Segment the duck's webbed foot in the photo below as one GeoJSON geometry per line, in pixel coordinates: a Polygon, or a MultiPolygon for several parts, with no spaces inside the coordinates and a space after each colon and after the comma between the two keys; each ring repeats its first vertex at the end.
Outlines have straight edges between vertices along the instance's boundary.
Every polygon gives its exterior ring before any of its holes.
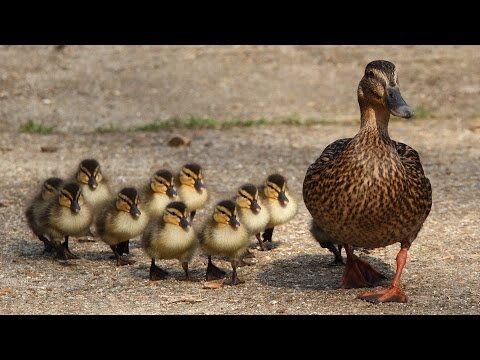
{"type": "Polygon", "coordinates": [[[167,278],[169,274],[168,272],[155,265],[155,261],[156,260],[152,259],[149,276],[149,278],[152,282],[153,281],[163,280],[167,278]]]}
{"type": "Polygon", "coordinates": [[[211,258],[209,255],[208,259],[208,263],[206,273],[206,280],[208,281],[221,279],[225,277],[226,273],[226,272],[220,269],[212,263],[211,258]]]}
{"type": "Polygon", "coordinates": [[[244,281],[239,279],[236,270],[239,265],[239,261],[237,260],[233,260],[231,261],[232,267],[232,276],[231,280],[229,280],[225,281],[225,284],[234,286],[244,283],[244,281]]]}
{"type": "Polygon", "coordinates": [[[348,245],[345,246],[347,254],[347,261],[341,284],[342,288],[355,288],[370,287],[375,286],[385,277],[364,261],[355,256],[352,251],[348,245]]]}
{"type": "Polygon", "coordinates": [[[39,240],[43,242],[44,244],[44,249],[42,253],[42,254],[46,253],[50,253],[54,252],[55,248],[49,240],[48,238],[47,238],[43,235],[38,235],[39,240]]]}
{"type": "Polygon", "coordinates": [[[398,302],[403,303],[407,302],[407,297],[405,293],[400,289],[396,287],[391,287],[387,289],[383,289],[376,291],[372,292],[368,292],[358,296],[359,299],[362,299],[372,303],[377,303],[375,304],[386,302],[398,302]]]}
{"type": "Polygon", "coordinates": [[[117,250],[120,255],[127,254],[129,254],[129,240],[126,241],[118,244],[117,245],[117,250]]]}
{"type": "Polygon", "coordinates": [[[114,253],[116,260],[116,265],[119,266],[131,265],[135,263],[135,261],[133,260],[129,260],[125,258],[120,255],[117,249],[118,245],[111,245],[110,247],[114,253]]]}

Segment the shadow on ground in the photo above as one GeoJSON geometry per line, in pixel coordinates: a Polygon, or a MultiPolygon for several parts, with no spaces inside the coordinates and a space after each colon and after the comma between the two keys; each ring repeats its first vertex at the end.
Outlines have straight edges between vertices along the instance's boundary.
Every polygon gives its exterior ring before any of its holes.
{"type": "MultiPolygon", "coordinates": [[[[257,276],[257,280],[262,284],[274,287],[281,288],[321,290],[338,290],[344,266],[329,266],[333,259],[331,255],[304,254],[296,256],[292,258],[275,260],[264,268],[257,276]]],[[[392,279],[394,272],[390,266],[381,260],[370,256],[360,256],[381,273],[386,276],[385,285],[392,279]]]]}

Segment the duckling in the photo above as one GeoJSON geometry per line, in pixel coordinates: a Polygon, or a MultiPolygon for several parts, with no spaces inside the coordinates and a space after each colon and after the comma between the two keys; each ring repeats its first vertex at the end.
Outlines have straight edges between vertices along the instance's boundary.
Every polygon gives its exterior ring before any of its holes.
{"type": "Polygon", "coordinates": [[[90,203],[95,212],[99,210],[109,202],[114,197],[110,189],[108,181],[104,176],[101,170],[99,162],[94,159],[86,159],[81,161],[75,174],[74,179],[81,187],[83,195],[86,201],[90,203]]]}
{"type": "Polygon", "coordinates": [[[319,243],[322,248],[326,248],[333,253],[334,257],[334,261],[328,265],[331,266],[344,265],[343,259],[341,253],[342,247],[341,243],[337,245],[330,241],[325,241],[323,237],[322,238],[322,233],[314,221],[312,221],[310,231],[314,238],[319,243]]]}
{"type": "Polygon", "coordinates": [[[177,199],[177,194],[174,182],[174,177],[170,171],[161,169],[157,171],[151,178],[150,183],[143,189],[141,198],[142,198],[145,210],[149,213],[150,218],[161,216],[169,203],[177,199]]]}
{"type": "Polygon", "coordinates": [[[261,191],[262,199],[266,205],[270,218],[265,231],[263,234],[263,242],[272,242],[272,236],[274,228],[291,220],[296,214],[298,210],[298,205],[294,198],[289,194],[287,184],[285,177],[279,174],[271,174],[267,179],[265,183],[260,187],[261,191]]]}
{"type": "Polygon", "coordinates": [[[188,265],[197,247],[198,243],[195,233],[189,222],[189,213],[186,206],[183,202],[173,202],[167,205],[162,217],[151,221],[144,232],[142,239],[144,250],[151,259],[150,275],[150,280],[154,281],[164,279],[169,273],[156,266],[155,259],[177,259],[181,262],[185,275],[185,280],[191,280],[188,271],[188,265]]]}
{"type": "Polygon", "coordinates": [[[40,225],[40,218],[45,209],[48,207],[50,201],[54,199],[63,184],[63,180],[57,177],[52,177],[45,180],[40,191],[31,202],[25,213],[29,227],[38,238],[38,239],[44,243],[44,253],[51,253],[54,249],[49,240],[44,235],[44,231],[40,225]]]}
{"type": "Polygon", "coordinates": [[[115,200],[112,201],[110,205],[106,206],[99,215],[96,222],[96,229],[98,234],[103,241],[110,246],[115,256],[117,262],[117,266],[133,264],[134,261],[122,258],[118,250],[118,245],[126,242],[142,233],[145,229],[149,219],[147,213],[140,210],[141,206],[139,196],[137,190],[132,187],[126,187],[119,192],[115,200]]]}
{"type": "Polygon", "coordinates": [[[432,188],[429,180],[425,175],[418,153],[412,147],[391,139],[388,132],[388,125],[391,114],[403,118],[413,117],[413,112],[402,97],[400,92],[397,72],[394,64],[384,60],[376,60],[367,65],[357,91],[361,117],[360,129],[354,137],[337,140],[326,147],[318,159],[307,170],[303,186],[303,196],[305,204],[317,227],[317,233],[323,241],[343,245],[346,251],[347,259],[341,286],[345,288],[375,286],[384,277],[367,263],[353,254],[353,247],[372,248],[384,247],[399,242],[400,250],[396,258],[396,273],[389,288],[363,294],[359,298],[373,303],[388,302],[407,302],[407,296],[400,288],[400,278],[406,262],[408,251],[428,216],[432,205],[432,188]]]}
{"type": "Polygon", "coordinates": [[[247,183],[240,187],[235,197],[235,201],[237,205],[241,223],[244,224],[249,234],[255,234],[261,249],[263,252],[265,249],[263,242],[259,234],[265,230],[270,220],[270,217],[267,209],[261,201],[257,187],[253,184],[247,183]]]}
{"type": "Polygon", "coordinates": [[[64,260],[77,258],[78,257],[71,253],[68,247],[68,240],[69,236],[78,236],[87,230],[92,222],[93,212],[89,203],[84,200],[81,188],[77,183],[70,182],[63,185],[58,193],[55,197],[42,212],[39,223],[40,228],[50,241],[57,253],[56,257],[64,260]],[[63,245],[60,241],[61,237],[65,239],[63,245]]]}
{"type": "Polygon", "coordinates": [[[208,198],[208,192],[203,179],[202,169],[198,164],[190,163],[182,167],[177,179],[177,187],[180,198],[191,212],[191,219],[192,221],[197,211],[206,205],[208,198]]]}
{"type": "Polygon", "coordinates": [[[242,282],[238,277],[236,269],[239,266],[242,255],[246,252],[249,242],[249,234],[245,226],[239,222],[237,210],[235,202],[228,200],[224,200],[216,204],[212,218],[207,221],[200,234],[200,243],[204,251],[208,257],[208,264],[206,274],[206,281],[225,277],[225,272],[217,267],[212,263],[211,256],[214,255],[227,256],[230,260],[233,272],[230,284],[236,285],[242,282]]]}

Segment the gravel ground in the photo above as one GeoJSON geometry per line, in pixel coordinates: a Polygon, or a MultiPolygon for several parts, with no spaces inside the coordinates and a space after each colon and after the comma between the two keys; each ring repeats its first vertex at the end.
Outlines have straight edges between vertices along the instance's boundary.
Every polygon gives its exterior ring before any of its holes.
{"type": "MultiPolygon", "coordinates": [[[[480,314],[480,228],[478,223],[480,186],[480,121],[478,47],[135,47],[68,47],[58,52],[49,47],[9,47],[0,48],[2,66],[0,82],[0,171],[0,220],[4,224],[0,229],[0,313],[7,314],[480,314]],[[247,181],[259,183],[273,170],[285,174],[301,207],[295,219],[274,231],[275,250],[263,253],[254,248],[257,264],[238,270],[245,285],[204,289],[205,258],[198,254],[191,265],[193,277],[200,281],[192,283],[178,281],[184,272],[176,261],[164,262],[174,279],[153,283],[148,280],[149,261],[135,240],[132,245],[136,265],[118,268],[109,260],[110,250],[104,243],[72,241],[71,249],[82,258],[66,263],[41,254],[43,245],[28,231],[23,212],[39,183],[48,176],[69,176],[81,158],[91,156],[98,158],[116,190],[127,184],[142,185],[151,173],[162,166],[177,170],[183,163],[193,160],[202,164],[212,196],[207,208],[199,212],[193,224],[198,228],[210,213],[214,202],[231,196],[239,185],[247,181]],[[358,130],[356,88],[366,62],[376,58],[389,58],[397,64],[403,93],[408,103],[429,109],[430,118],[391,122],[390,135],[418,150],[433,187],[433,209],[410,252],[402,283],[409,297],[409,303],[373,305],[354,298],[361,290],[338,290],[342,267],[328,267],[333,256],[319,247],[308,232],[309,217],[301,199],[301,187],[306,168],[332,140],[353,135],[358,130]],[[305,126],[282,125],[218,130],[166,130],[155,133],[95,133],[95,127],[109,124],[123,128],[173,116],[207,116],[221,119],[275,117],[292,115],[330,120],[320,124],[305,126]],[[18,125],[29,119],[57,127],[52,135],[19,134],[18,125]],[[176,134],[193,139],[190,148],[171,148],[165,144],[176,134]],[[41,146],[57,146],[57,152],[41,152],[41,146]]],[[[359,254],[392,279],[398,245],[359,254]]],[[[220,266],[230,271],[229,263],[219,260],[220,266]]]]}

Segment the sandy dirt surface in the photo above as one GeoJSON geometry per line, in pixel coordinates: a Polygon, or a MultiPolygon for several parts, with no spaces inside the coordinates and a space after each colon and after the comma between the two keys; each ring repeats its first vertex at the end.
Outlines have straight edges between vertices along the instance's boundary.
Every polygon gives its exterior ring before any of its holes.
{"type": "MultiPolygon", "coordinates": [[[[479,47],[332,47],[196,47],[67,47],[59,52],[50,47],[0,47],[0,167],[2,175],[0,186],[0,314],[480,314],[480,228],[479,224],[480,172],[480,103],[479,47]],[[49,176],[69,177],[82,157],[97,157],[116,190],[125,185],[143,185],[152,172],[163,166],[175,170],[189,160],[204,165],[207,185],[213,194],[207,208],[198,212],[193,225],[200,228],[216,201],[232,196],[238,186],[245,182],[259,183],[271,172],[281,172],[287,176],[293,195],[300,201],[299,213],[291,222],[274,230],[275,249],[264,253],[255,248],[256,264],[239,270],[244,285],[204,290],[205,258],[199,254],[190,265],[195,283],[180,282],[183,272],[176,260],[162,263],[174,278],[153,283],[148,280],[149,261],[135,239],[132,244],[132,257],[138,263],[118,269],[110,258],[110,249],[100,241],[88,242],[71,241],[71,250],[81,258],[67,263],[53,260],[51,255],[42,255],[43,246],[30,232],[22,213],[42,180],[49,176]],[[363,290],[338,290],[342,267],[328,267],[333,257],[308,234],[309,218],[300,193],[306,168],[332,140],[353,135],[359,128],[356,89],[366,63],[377,58],[389,59],[397,64],[402,92],[410,106],[427,108],[428,117],[407,121],[394,119],[390,125],[390,137],[417,148],[433,188],[433,210],[411,249],[402,284],[410,299],[406,304],[373,305],[354,298],[363,290]],[[164,130],[160,132],[130,132],[98,133],[96,127],[111,125],[118,130],[176,116],[199,116],[225,120],[292,117],[326,120],[316,125],[276,125],[218,130],[164,130]],[[28,120],[56,126],[53,135],[19,134],[19,126],[28,120]],[[176,133],[193,139],[190,148],[168,148],[168,140],[176,133]],[[56,152],[41,152],[41,146],[57,146],[56,152]]],[[[387,276],[386,286],[394,273],[397,245],[359,253],[387,276]]],[[[230,273],[229,263],[220,259],[219,265],[230,273]]]]}

